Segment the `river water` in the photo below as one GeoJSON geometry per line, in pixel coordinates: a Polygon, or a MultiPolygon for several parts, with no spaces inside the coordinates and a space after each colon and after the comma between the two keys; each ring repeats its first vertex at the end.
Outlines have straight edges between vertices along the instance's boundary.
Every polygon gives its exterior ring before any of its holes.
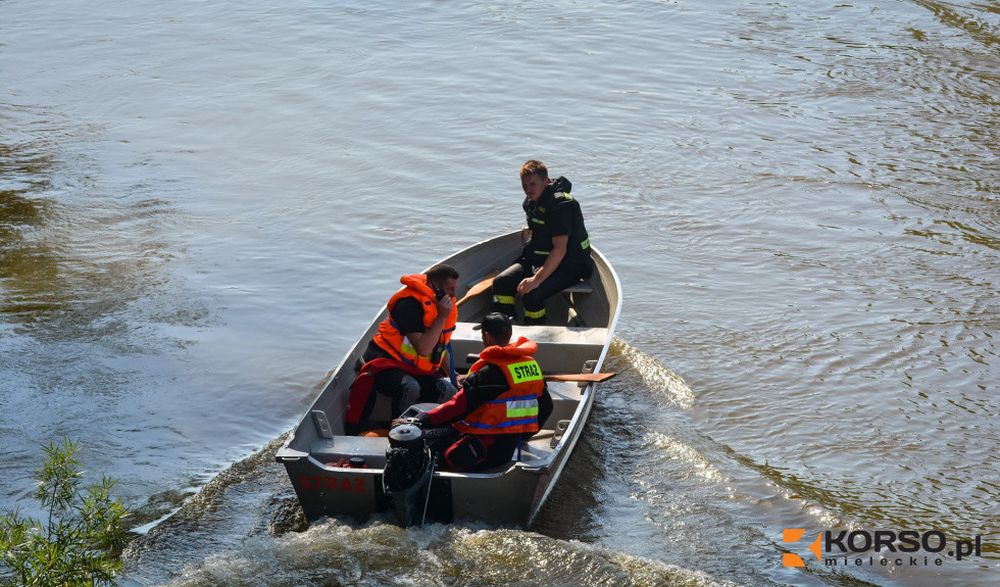
{"type": "Polygon", "coordinates": [[[1000,317],[1000,6],[994,1],[771,2],[601,1],[413,3],[295,0],[283,3],[3,0],[0,11],[0,504],[33,513],[31,476],[44,443],[67,436],[80,442],[88,475],[112,474],[146,532],[129,550],[126,583],[202,585],[307,584],[424,585],[995,584],[1000,576],[1000,401],[997,394],[1000,317]],[[592,239],[620,273],[625,296],[611,365],[623,374],[602,387],[585,435],[536,526],[527,531],[468,526],[402,530],[377,519],[362,526],[332,519],[297,532],[288,479],[269,457],[396,285],[398,278],[471,243],[521,226],[518,166],[535,157],[573,181],[592,239]],[[824,566],[800,544],[782,543],[783,528],[941,531],[954,538],[983,537],[982,556],[923,564],[824,566]],[[784,551],[802,553],[807,569],[782,566],[784,551]]]}

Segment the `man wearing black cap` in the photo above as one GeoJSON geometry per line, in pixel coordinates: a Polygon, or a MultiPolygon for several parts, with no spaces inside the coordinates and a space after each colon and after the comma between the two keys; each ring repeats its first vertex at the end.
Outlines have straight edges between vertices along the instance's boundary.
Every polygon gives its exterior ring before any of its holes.
{"type": "Polygon", "coordinates": [[[470,369],[461,389],[450,400],[419,416],[422,427],[439,427],[449,424],[461,435],[443,453],[445,468],[454,471],[473,471],[486,469],[509,462],[520,442],[536,432],[552,412],[553,404],[538,364],[532,356],[537,350],[537,344],[522,337],[511,343],[512,329],[510,318],[502,313],[494,312],[485,316],[475,329],[481,330],[484,347],[479,360],[470,369]]]}

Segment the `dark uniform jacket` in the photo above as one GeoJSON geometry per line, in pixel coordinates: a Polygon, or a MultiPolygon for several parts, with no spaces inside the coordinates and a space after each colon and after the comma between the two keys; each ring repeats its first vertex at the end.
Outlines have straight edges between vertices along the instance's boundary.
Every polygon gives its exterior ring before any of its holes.
{"type": "Polygon", "coordinates": [[[532,202],[527,196],[522,203],[527,219],[527,224],[531,231],[531,240],[525,245],[521,260],[525,264],[534,267],[540,267],[553,248],[552,236],[568,235],[567,250],[566,255],[560,265],[569,264],[582,266],[589,265],[591,252],[588,235],[579,203],[569,193],[572,186],[569,180],[563,177],[559,177],[546,187],[537,202],[532,202]]]}

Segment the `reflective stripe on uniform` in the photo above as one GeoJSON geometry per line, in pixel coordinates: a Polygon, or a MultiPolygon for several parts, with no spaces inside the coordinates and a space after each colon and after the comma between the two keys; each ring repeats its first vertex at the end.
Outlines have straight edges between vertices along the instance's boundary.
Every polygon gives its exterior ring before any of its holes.
{"type": "Polygon", "coordinates": [[[517,401],[512,400],[507,402],[507,418],[516,418],[537,417],[539,412],[539,408],[537,400],[533,398],[529,400],[517,401]]]}
{"type": "Polygon", "coordinates": [[[545,221],[541,219],[536,218],[532,218],[531,221],[534,223],[544,225],[545,223],[545,221]]]}
{"type": "Polygon", "coordinates": [[[584,240],[580,243],[581,248],[585,250],[590,247],[589,238],[584,240]]]}
{"type": "Polygon", "coordinates": [[[420,358],[429,359],[429,356],[419,355],[415,348],[406,337],[404,337],[400,349],[402,353],[402,357],[405,362],[415,362],[420,358]]]}
{"type": "Polygon", "coordinates": [[[498,304],[502,304],[513,305],[515,304],[515,296],[503,295],[493,295],[493,301],[498,304]]]}
{"type": "Polygon", "coordinates": [[[530,311],[525,308],[524,314],[526,318],[536,319],[545,317],[546,313],[544,308],[538,311],[530,311]]]}
{"type": "Polygon", "coordinates": [[[542,250],[535,250],[532,252],[538,255],[545,256],[550,255],[550,251],[542,250]]]}

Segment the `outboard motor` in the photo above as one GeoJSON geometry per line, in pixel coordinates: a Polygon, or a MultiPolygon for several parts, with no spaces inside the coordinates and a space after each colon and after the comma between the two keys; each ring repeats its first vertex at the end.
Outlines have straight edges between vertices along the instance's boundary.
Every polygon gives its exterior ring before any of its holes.
{"type": "Polygon", "coordinates": [[[388,435],[389,447],[386,452],[386,461],[382,478],[384,492],[391,497],[400,523],[403,527],[423,523],[434,466],[433,455],[426,445],[423,433],[419,426],[412,424],[402,424],[391,429],[388,435]]]}

